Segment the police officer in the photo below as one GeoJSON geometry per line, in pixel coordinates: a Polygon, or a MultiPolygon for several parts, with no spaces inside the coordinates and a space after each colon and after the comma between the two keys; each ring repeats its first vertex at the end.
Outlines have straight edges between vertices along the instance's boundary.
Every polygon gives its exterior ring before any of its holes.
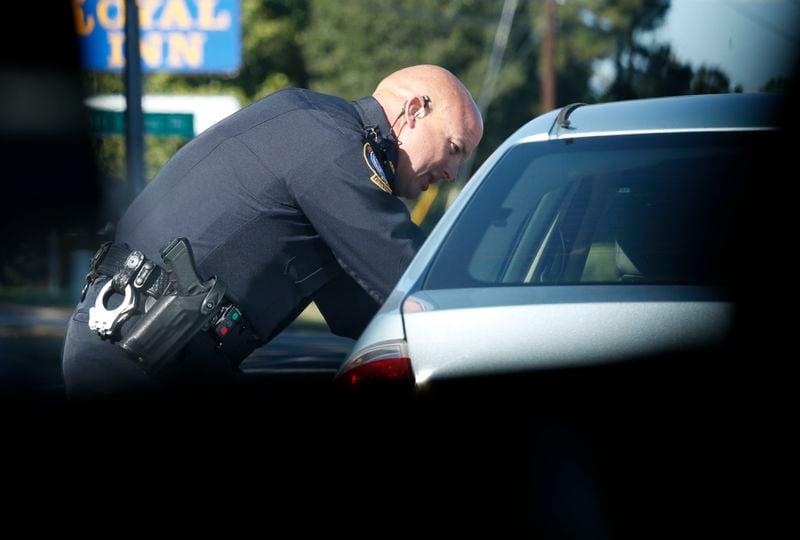
{"type": "MultiPolygon", "coordinates": [[[[251,350],[269,341],[295,319],[312,300],[316,303],[334,334],[356,338],[399,279],[425,238],[398,197],[414,199],[437,180],[455,180],[460,163],[477,145],[482,135],[482,118],[469,92],[451,72],[437,66],[423,65],[402,69],[386,77],[371,96],[352,102],[302,89],[285,89],[259,100],[210,128],[177,152],[130,206],[118,224],[114,243],[96,254],[83,299],[70,320],[63,353],[63,369],[68,395],[75,397],[145,392],[191,381],[231,381],[238,366],[251,350]],[[165,271],[161,250],[173,239],[186,238],[200,278],[217,277],[226,287],[210,318],[168,362],[155,371],[122,346],[159,299],[176,294],[172,274],[165,271]],[[228,346],[221,334],[230,323],[238,341],[228,346]]],[[[152,320],[155,331],[173,322],[152,320]]]]}

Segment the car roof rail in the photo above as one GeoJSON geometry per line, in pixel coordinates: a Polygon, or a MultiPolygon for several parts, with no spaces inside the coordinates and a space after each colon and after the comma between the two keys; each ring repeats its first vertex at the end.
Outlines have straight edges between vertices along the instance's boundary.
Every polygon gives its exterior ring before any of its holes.
{"type": "Polygon", "coordinates": [[[581,102],[577,102],[566,106],[561,109],[559,113],[557,118],[556,123],[559,128],[569,128],[570,126],[569,116],[579,107],[588,104],[581,102]]]}

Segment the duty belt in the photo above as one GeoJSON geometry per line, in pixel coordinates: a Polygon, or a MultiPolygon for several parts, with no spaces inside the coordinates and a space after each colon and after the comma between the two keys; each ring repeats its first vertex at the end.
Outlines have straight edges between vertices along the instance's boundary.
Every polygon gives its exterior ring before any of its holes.
{"type": "Polygon", "coordinates": [[[125,294],[125,289],[129,285],[151,297],[158,298],[165,292],[170,283],[168,275],[162,268],[146,258],[141,251],[132,251],[126,244],[115,244],[111,242],[104,242],[90,261],[90,271],[86,276],[85,283],[81,295],[81,301],[83,301],[89,286],[95,279],[101,275],[112,277],[109,287],[121,294],[125,294]]]}
{"type": "Polygon", "coordinates": [[[196,333],[209,331],[217,344],[217,348],[231,367],[237,366],[261,341],[256,332],[252,329],[240,307],[224,295],[226,289],[224,283],[215,276],[204,282],[197,274],[189,241],[179,237],[168,244],[160,251],[167,269],[151,261],[140,251],[130,249],[126,244],[104,243],[92,258],[81,298],[82,302],[90,284],[101,275],[111,277],[99,292],[94,306],[89,310],[89,329],[102,338],[111,338],[122,323],[134,313],[141,313],[142,317],[119,344],[149,373],[157,372],[170,362],[196,333]],[[114,293],[125,295],[122,303],[113,310],[106,306],[107,298],[114,293]]]}

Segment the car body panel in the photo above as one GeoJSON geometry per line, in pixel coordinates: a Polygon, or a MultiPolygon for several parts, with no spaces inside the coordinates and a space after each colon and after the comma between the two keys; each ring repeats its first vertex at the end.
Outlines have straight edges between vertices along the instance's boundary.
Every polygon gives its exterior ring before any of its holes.
{"type": "Polygon", "coordinates": [[[732,326],[734,304],[710,288],[671,285],[558,285],[437,290],[421,290],[427,271],[457,219],[487,177],[512,147],[582,137],[600,137],[608,135],[718,131],[751,131],[775,129],[780,100],[779,96],[764,94],[725,94],[651,99],[587,105],[574,108],[566,125],[558,125],[559,109],[537,117],[518,129],[481,165],[432,232],[390,296],[355,345],[342,370],[366,347],[382,341],[406,339],[418,385],[432,378],[586,365],[675,350],[682,347],[713,345],[723,339],[732,326]]]}
{"type": "Polygon", "coordinates": [[[612,133],[639,132],[660,132],[726,130],[771,128],[778,111],[779,101],[775,96],[767,94],[717,94],[697,96],[685,96],[624,101],[580,106],[569,115],[569,126],[565,128],[555,124],[549,134],[551,138],[564,138],[612,133]]]}
{"type": "Polygon", "coordinates": [[[424,310],[404,314],[410,356],[418,384],[444,377],[454,377],[573,367],[601,363],[609,363],[694,348],[718,346],[723,340],[733,325],[733,304],[724,300],[724,293],[701,287],[630,285],[586,286],[530,286],[419,291],[410,296],[408,300],[424,306],[424,310]]]}

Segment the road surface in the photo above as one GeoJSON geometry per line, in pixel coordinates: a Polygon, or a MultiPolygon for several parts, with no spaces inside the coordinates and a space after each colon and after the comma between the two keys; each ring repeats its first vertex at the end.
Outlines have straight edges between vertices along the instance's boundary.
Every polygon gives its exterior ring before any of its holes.
{"type": "MultiPolygon", "coordinates": [[[[56,400],[63,399],[64,389],[60,360],[63,338],[70,310],[62,308],[0,305],[0,396],[21,396],[56,400]]],[[[239,381],[249,388],[292,382],[325,383],[332,379],[354,342],[331,334],[321,325],[299,323],[292,325],[270,343],[257,350],[242,363],[239,381]]]]}

